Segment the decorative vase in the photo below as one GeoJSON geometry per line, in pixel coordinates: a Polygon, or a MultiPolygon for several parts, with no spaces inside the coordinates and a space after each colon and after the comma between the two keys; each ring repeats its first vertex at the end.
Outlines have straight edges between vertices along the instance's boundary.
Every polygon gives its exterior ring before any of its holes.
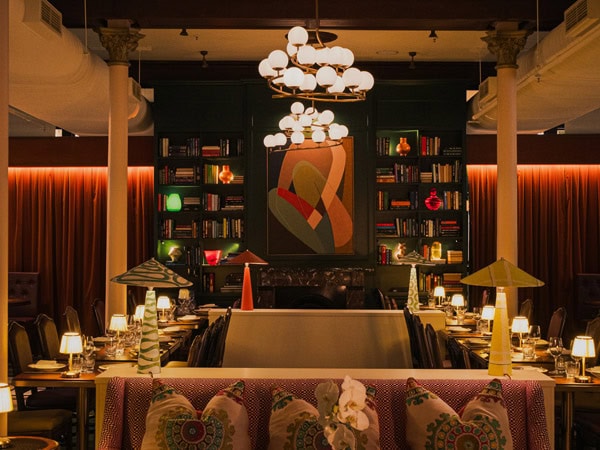
{"type": "Polygon", "coordinates": [[[400,140],[396,147],[396,150],[399,155],[404,156],[405,156],[410,152],[411,148],[410,144],[407,142],[407,138],[405,137],[400,137],[400,140]]]}
{"type": "Polygon", "coordinates": [[[234,176],[230,169],[229,165],[223,165],[223,169],[221,171],[218,176],[222,183],[227,184],[228,184],[233,180],[234,176]]]}
{"type": "Polygon", "coordinates": [[[430,196],[425,199],[425,206],[430,210],[435,210],[439,209],[442,203],[442,201],[437,195],[437,191],[435,188],[431,188],[430,191],[430,196]]]}

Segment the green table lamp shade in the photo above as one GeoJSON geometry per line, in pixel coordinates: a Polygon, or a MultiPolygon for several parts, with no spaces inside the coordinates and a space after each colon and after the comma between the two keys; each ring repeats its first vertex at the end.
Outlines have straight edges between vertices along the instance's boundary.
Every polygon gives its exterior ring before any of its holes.
{"type": "Polygon", "coordinates": [[[182,203],[181,196],[177,193],[172,193],[167,196],[166,205],[166,207],[167,211],[173,212],[177,212],[181,210],[182,208],[182,203]]]}
{"type": "Polygon", "coordinates": [[[505,287],[542,287],[544,283],[503,258],[460,280],[463,284],[492,287],[497,287],[494,321],[489,355],[488,374],[494,376],[512,375],[511,347],[508,318],[506,293],[504,291],[505,287]]]}
{"type": "Polygon", "coordinates": [[[145,299],[144,312],[142,323],[142,332],[138,357],[138,373],[151,373],[156,374],[160,373],[160,352],[158,330],[156,295],[153,288],[181,288],[193,285],[193,284],[153,258],[113,278],[110,281],[135,286],[144,286],[148,288],[145,299]]]}

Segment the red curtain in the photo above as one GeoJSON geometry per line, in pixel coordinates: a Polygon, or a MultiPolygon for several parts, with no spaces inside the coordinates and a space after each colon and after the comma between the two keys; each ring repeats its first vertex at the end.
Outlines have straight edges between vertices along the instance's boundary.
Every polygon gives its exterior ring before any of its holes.
{"type": "MultiPolygon", "coordinates": [[[[553,310],[560,306],[567,308],[569,318],[565,335],[570,337],[577,332],[583,332],[583,324],[575,321],[576,313],[573,280],[576,273],[600,273],[600,206],[599,202],[600,182],[600,165],[569,165],[565,166],[545,165],[518,165],[518,266],[546,283],[542,288],[519,289],[519,299],[532,298],[534,302],[534,319],[545,329],[553,310]]],[[[468,165],[471,225],[471,272],[476,271],[496,260],[496,166],[468,165]]],[[[476,300],[481,292],[474,289],[472,294],[476,300]]]]}
{"type": "MultiPolygon", "coordinates": [[[[62,315],[67,305],[71,305],[78,310],[84,331],[95,329],[90,305],[95,297],[103,298],[105,288],[106,225],[106,202],[107,168],[79,168],[9,168],[9,271],[40,272],[39,311],[50,315],[62,327],[62,315]]],[[[152,240],[153,218],[153,167],[135,167],[128,170],[128,266],[132,267],[150,258],[153,254],[152,240]]]]}

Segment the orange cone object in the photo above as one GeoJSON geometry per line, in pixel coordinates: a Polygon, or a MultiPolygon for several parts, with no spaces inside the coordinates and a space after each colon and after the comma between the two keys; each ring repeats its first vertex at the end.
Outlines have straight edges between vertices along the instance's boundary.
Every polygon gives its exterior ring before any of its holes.
{"type": "Polygon", "coordinates": [[[253,304],[252,287],[251,280],[249,263],[245,263],[243,278],[242,292],[241,303],[241,310],[253,310],[253,304]]]}

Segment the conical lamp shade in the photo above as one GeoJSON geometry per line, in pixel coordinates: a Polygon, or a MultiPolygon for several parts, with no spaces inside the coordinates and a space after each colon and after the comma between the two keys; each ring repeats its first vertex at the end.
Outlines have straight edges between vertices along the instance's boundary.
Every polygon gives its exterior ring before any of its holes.
{"type": "Polygon", "coordinates": [[[160,348],[158,331],[157,312],[155,291],[149,289],[146,293],[140,343],[140,348],[138,356],[138,373],[151,373],[156,374],[160,373],[160,348]]]}
{"type": "Polygon", "coordinates": [[[540,287],[545,283],[537,279],[503,258],[500,259],[478,271],[462,279],[461,283],[469,285],[485,286],[490,287],[494,286],[503,287],[540,287]]]}
{"type": "Polygon", "coordinates": [[[153,258],[133,268],[122,274],[113,277],[111,281],[118,283],[135,286],[143,286],[151,288],[175,288],[188,287],[193,285],[193,283],[182,277],[153,258]]]}
{"type": "Polygon", "coordinates": [[[243,278],[242,293],[240,309],[243,310],[253,310],[253,297],[251,279],[250,269],[249,265],[252,264],[263,265],[267,265],[267,262],[248,250],[246,250],[239,255],[227,261],[227,264],[245,264],[243,278]]]}

